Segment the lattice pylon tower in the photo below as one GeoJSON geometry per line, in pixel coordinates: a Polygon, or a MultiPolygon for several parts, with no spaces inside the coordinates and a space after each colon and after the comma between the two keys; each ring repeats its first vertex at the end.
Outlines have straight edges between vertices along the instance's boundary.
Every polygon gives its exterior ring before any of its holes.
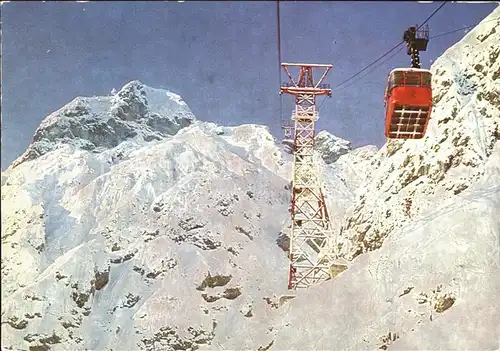
{"type": "Polygon", "coordinates": [[[292,182],[292,193],[291,214],[292,220],[289,255],[290,265],[288,289],[306,288],[312,285],[330,279],[329,262],[335,260],[334,253],[330,248],[334,248],[334,239],[321,184],[318,177],[314,156],[315,124],[318,119],[318,113],[316,109],[316,96],[323,95],[331,96],[330,85],[322,83],[333,65],[281,63],[281,65],[290,81],[281,85],[280,94],[287,93],[295,96],[295,110],[291,118],[294,123],[293,135],[294,139],[292,182]],[[313,68],[324,69],[322,76],[316,83],[313,78],[313,68]],[[297,67],[299,70],[297,80],[293,78],[289,71],[290,67],[297,67]]]}

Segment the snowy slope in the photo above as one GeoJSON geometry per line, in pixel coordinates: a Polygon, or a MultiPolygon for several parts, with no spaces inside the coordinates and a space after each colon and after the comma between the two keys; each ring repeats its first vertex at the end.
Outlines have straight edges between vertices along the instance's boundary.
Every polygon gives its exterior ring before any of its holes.
{"type": "MultiPolygon", "coordinates": [[[[173,137],[153,145],[137,146],[129,145],[123,160],[109,166],[102,155],[65,145],[30,162],[25,162],[3,175],[2,284],[2,343],[18,349],[50,343],[54,349],[89,348],[151,349],[167,344],[192,345],[210,342],[214,332],[227,333],[248,319],[239,310],[249,309],[254,314],[270,311],[276,287],[286,287],[286,275],[279,274],[263,279],[267,264],[276,271],[286,271],[286,258],[275,242],[285,216],[289,200],[284,180],[263,167],[248,160],[248,150],[228,145],[210,126],[196,122],[193,126],[183,129],[173,137]]],[[[258,135],[265,128],[253,127],[253,134],[258,135]]]]}
{"type": "MultiPolygon", "coordinates": [[[[411,223],[390,235],[380,250],[359,256],[348,269],[331,282],[310,288],[278,310],[273,318],[262,323],[273,327],[273,333],[262,331],[258,337],[273,343],[273,350],[373,350],[377,349],[410,350],[497,350],[500,345],[500,307],[498,301],[498,292],[500,288],[499,240],[500,234],[500,187],[489,182],[481,182],[460,194],[443,202],[430,216],[411,223]]],[[[234,340],[232,345],[242,344],[242,340],[234,340]]],[[[256,344],[246,343],[252,348],[256,344]]]]}
{"type": "Polygon", "coordinates": [[[374,157],[378,151],[375,146],[370,145],[352,149],[350,142],[332,135],[324,130],[317,134],[316,142],[316,146],[318,154],[317,163],[319,176],[321,180],[333,231],[335,233],[339,232],[345,216],[349,207],[355,203],[356,197],[362,185],[370,179],[374,165],[374,157]]]}

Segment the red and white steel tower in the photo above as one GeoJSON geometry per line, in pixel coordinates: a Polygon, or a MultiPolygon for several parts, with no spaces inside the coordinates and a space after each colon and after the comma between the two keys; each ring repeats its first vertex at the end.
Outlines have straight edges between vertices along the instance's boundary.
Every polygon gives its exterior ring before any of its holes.
{"type": "Polygon", "coordinates": [[[327,95],[331,98],[331,89],[329,85],[322,83],[333,65],[312,64],[280,63],[290,81],[281,85],[280,94],[287,93],[295,96],[295,110],[291,118],[294,122],[293,138],[294,142],[292,181],[292,196],[291,211],[292,221],[289,252],[290,266],[288,289],[306,288],[313,284],[330,279],[329,263],[335,259],[334,254],[333,235],[321,184],[318,177],[314,157],[315,123],[318,119],[318,112],[316,108],[316,97],[320,95],[327,95]],[[313,74],[313,68],[325,70],[320,79],[314,83],[313,74]],[[289,70],[293,67],[300,69],[295,81],[289,70]]]}

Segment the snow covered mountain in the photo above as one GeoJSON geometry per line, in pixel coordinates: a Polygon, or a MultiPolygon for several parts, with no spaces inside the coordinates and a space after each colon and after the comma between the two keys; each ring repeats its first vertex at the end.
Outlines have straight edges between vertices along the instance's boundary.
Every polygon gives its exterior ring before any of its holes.
{"type": "MultiPolygon", "coordinates": [[[[253,315],[265,315],[277,307],[277,297],[286,291],[288,261],[277,239],[289,219],[289,187],[291,156],[273,138],[265,127],[253,125],[226,128],[197,121],[181,98],[166,91],[151,88],[135,81],[126,85],[113,97],[78,98],[46,118],[37,130],[29,148],[2,176],[2,344],[17,349],[37,348],[66,349],[82,348],[101,349],[193,349],[212,340],[216,335],[221,340],[241,329],[251,329],[253,315]]],[[[347,156],[348,149],[325,152],[328,162],[340,155],[347,156]]],[[[331,187],[337,182],[350,191],[356,187],[353,182],[331,179],[331,187]]],[[[323,132],[324,143],[340,142],[338,138],[323,132]]],[[[355,154],[350,162],[357,163],[355,154]]]]}
{"type": "Polygon", "coordinates": [[[273,157],[279,158],[279,151],[263,127],[245,126],[231,129],[217,128],[213,125],[196,122],[186,105],[179,99],[169,102],[168,92],[153,89],[132,81],[111,98],[78,99],[48,117],[39,128],[29,149],[2,177],[2,344],[17,350],[49,346],[53,349],[153,349],[164,344],[179,349],[211,341],[215,330],[233,329],[232,319],[257,311],[269,309],[276,286],[286,287],[286,277],[282,273],[266,278],[262,273],[268,263],[278,272],[286,269],[283,252],[274,244],[288,205],[286,181],[265,167],[280,167],[273,163],[273,157]],[[217,315],[227,316],[226,322],[217,322],[217,315]]]}
{"type": "Polygon", "coordinates": [[[388,143],[379,151],[373,145],[352,150],[350,143],[323,131],[317,135],[319,169],[335,231],[340,233],[340,250],[350,262],[348,269],[332,280],[298,293],[297,297],[278,309],[277,297],[286,291],[288,264],[283,237],[290,220],[288,211],[291,158],[286,146],[277,143],[264,126],[246,125],[228,128],[196,120],[180,96],[132,81],[111,97],[78,98],[46,118],[39,127],[28,150],[2,174],[2,317],[1,334],[2,348],[14,350],[57,350],[80,349],[107,350],[222,350],[251,349],[268,350],[353,349],[499,349],[500,317],[497,294],[500,288],[500,100],[500,19],[499,8],[433,64],[435,107],[425,140],[388,143]]]}

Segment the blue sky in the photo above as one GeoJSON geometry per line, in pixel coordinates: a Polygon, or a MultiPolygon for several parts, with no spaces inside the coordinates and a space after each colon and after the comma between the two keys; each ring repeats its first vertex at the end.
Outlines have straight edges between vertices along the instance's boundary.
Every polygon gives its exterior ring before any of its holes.
{"type": "MultiPolygon", "coordinates": [[[[167,88],[183,96],[198,119],[229,125],[252,123],[268,125],[275,136],[281,137],[279,107],[278,67],[276,33],[276,5],[275,1],[177,2],[11,2],[2,4],[2,170],[25,150],[42,119],[77,96],[106,95],[135,78],[152,87],[167,88]]],[[[282,60],[288,62],[330,63],[334,66],[325,82],[333,85],[333,96],[322,105],[318,127],[353,142],[354,146],[369,144],[382,145],[385,140],[383,132],[384,117],[383,96],[387,73],[395,67],[408,67],[410,60],[404,50],[366,76],[345,89],[334,89],[337,84],[356,73],[398,43],[407,27],[424,21],[440,3],[396,2],[303,2],[281,1],[282,60]]],[[[498,3],[448,3],[429,21],[430,37],[479,22],[496,7],[498,3]]],[[[465,35],[464,30],[430,40],[428,51],[421,53],[422,68],[430,67],[431,62],[465,35]]],[[[284,96],[284,117],[289,118],[293,108],[292,96],[284,96]]]]}

